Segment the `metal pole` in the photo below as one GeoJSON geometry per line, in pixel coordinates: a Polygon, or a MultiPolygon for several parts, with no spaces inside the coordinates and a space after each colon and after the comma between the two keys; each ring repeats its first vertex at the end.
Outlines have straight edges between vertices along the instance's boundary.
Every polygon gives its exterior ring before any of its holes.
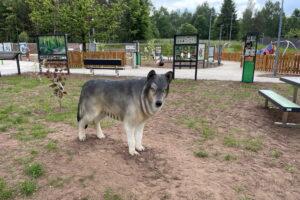
{"type": "Polygon", "coordinates": [[[206,66],[208,67],[209,55],[210,41],[211,32],[211,28],[212,14],[212,10],[210,13],[210,20],[209,31],[208,46],[208,53],[206,66]]]}
{"type": "Polygon", "coordinates": [[[231,40],[232,26],[233,13],[234,14],[233,12],[231,16],[231,22],[230,29],[229,42],[231,40]]]}
{"type": "Polygon", "coordinates": [[[221,62],[221,54],[220,56],[221,52],[220,49],[221,45],[221,41],[222,29],[223,25],[224,24],[220,25],[220,29],[219,40],[219,47],[218,60],[218,64],[222,63],[221,62]]]}
{"type": "Polygon", "coordinates": [[[277,75],[278,65],[279,50],[280,46],[280,39],[281,35],[282,23],[283,7],[283,4],[284,0],[282,0],[281,11],[280,13],[279,28],[278,32],[277,45],[275,56],[274,71],[274,76],[276,76],[277,75]]]}

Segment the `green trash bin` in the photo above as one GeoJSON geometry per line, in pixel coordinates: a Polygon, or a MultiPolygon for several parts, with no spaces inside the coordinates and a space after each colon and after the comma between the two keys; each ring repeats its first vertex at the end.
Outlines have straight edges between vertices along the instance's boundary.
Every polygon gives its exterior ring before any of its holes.
{"type": "Polygon", "coordinates": [[[254,62],[252,61],[246,61],[244,62],[243,73],[242,78],[242,82],[249,83],[253,83],[254,75],[254,62]]]}
{"type": "Polygon", "coordinates": [[[138,52],[136,52],[136,66],[141,66],[141,54],[138,52]]]}

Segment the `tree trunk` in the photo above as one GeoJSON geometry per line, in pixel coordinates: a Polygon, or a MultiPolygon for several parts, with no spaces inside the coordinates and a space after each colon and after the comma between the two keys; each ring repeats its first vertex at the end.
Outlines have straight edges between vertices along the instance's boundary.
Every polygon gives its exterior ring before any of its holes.
{"type": "Polygon", "coordinates": [[[87,51],[86,44],[86,37],[84,33],[81,34],[82,40],[83,52],[86,52],[87,51]]]}

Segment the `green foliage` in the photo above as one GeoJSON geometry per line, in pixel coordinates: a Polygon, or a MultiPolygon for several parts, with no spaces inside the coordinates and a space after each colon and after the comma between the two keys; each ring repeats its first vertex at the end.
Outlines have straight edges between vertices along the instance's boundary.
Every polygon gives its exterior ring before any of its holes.
{"type": "Polygon", "coordinates": [[[105,191],[103,196],[104,200],[122,200],[123,198],[122,199],[121,195],[114,193],[114,191],[110,188],[106,190],[105,191]]]}
{"type": "Polygon", "coordinates": [[[298,29],[289,29],[291,30],[287,33],[286,33],[285,37],[288,38],[300,38],[300,28],[298,29]]]}
{"type": "Polygon", "coordinates": [[[0,199],[3,200],[12,198],[14,195],[14,189],[12,188],[8,188],[6,187],[7,183],[4,178],[0,177],[0,199]]]}
{"type": "Polygon", "coordinates": [[[51,140],[53,139],[49,140],[45,145],[44,148],[49,151],[57,151],[59,149],[58,142],[57,140],[51,140]]]}
{"type": "Polygon", "coordinates": [[[191,24],[185,23],[181,25],[179,29],[179,33],[182,34],[197,34],[198,30],[191,24]]]}
{"type": "Polygon", "coordinates": [[[224,160],[227,161],[235,160],[238,158],[236,156],[228,154],[224,155],[224,160]]]}
{"type": "Polygon", "coordinates": [[[27,180],[29,181],[24,181],[19,184],[18,188],[21,194],[28,196],[32,195],[38,188],[38,187],[35,181],[31,180],[27,180]]]}
{"type": "Polygon", "coordinates": [[[20,33],[18,37],[19,37],[19,41],[22,42],[28,42],[29,41],[29,37],[26,31],[24,31],[20,33]]]}
{"type": "Polygon", "coordinates": [[[224,0],[224,1],[221,8],[221,12],[214,24],[214,29],[213,34],[214,38],[218,38],[220,25],[223,25],[222,32],[222,37],[226,39],[230,39],[230,29],[231,31],[231,39],[236,39],[237,37],[238,29],[237,16],[236,11],[235,4],[233,0],[224,0]]]}
{"type": "Polygon", "coordinates": [[[194,152],[195,156],[202,158],[208,157],[208,152],[204,151],[201,150],[201,151],[194,152]]]}
{"type": "Polygon", "coordinates": [[[28,164],[25,169],[25,174],[34,178],[36,178],[42,176],[45,172],[45,170],[42,164],[37,162],[33,162],[35,163],[28,164]]]}

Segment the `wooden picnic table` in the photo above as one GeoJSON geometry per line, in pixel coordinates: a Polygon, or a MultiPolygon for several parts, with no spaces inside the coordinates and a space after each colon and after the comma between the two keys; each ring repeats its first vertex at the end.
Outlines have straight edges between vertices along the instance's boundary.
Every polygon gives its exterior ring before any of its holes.
{"type": "Polygon", "coordinates": [[[299,86],[300,88],[300,77],[281,77],[280,80],[289,84],[293,86],[294,90],[293,97],[293,101],[295,104],[297,100],[298,90],[299,86]]]}

